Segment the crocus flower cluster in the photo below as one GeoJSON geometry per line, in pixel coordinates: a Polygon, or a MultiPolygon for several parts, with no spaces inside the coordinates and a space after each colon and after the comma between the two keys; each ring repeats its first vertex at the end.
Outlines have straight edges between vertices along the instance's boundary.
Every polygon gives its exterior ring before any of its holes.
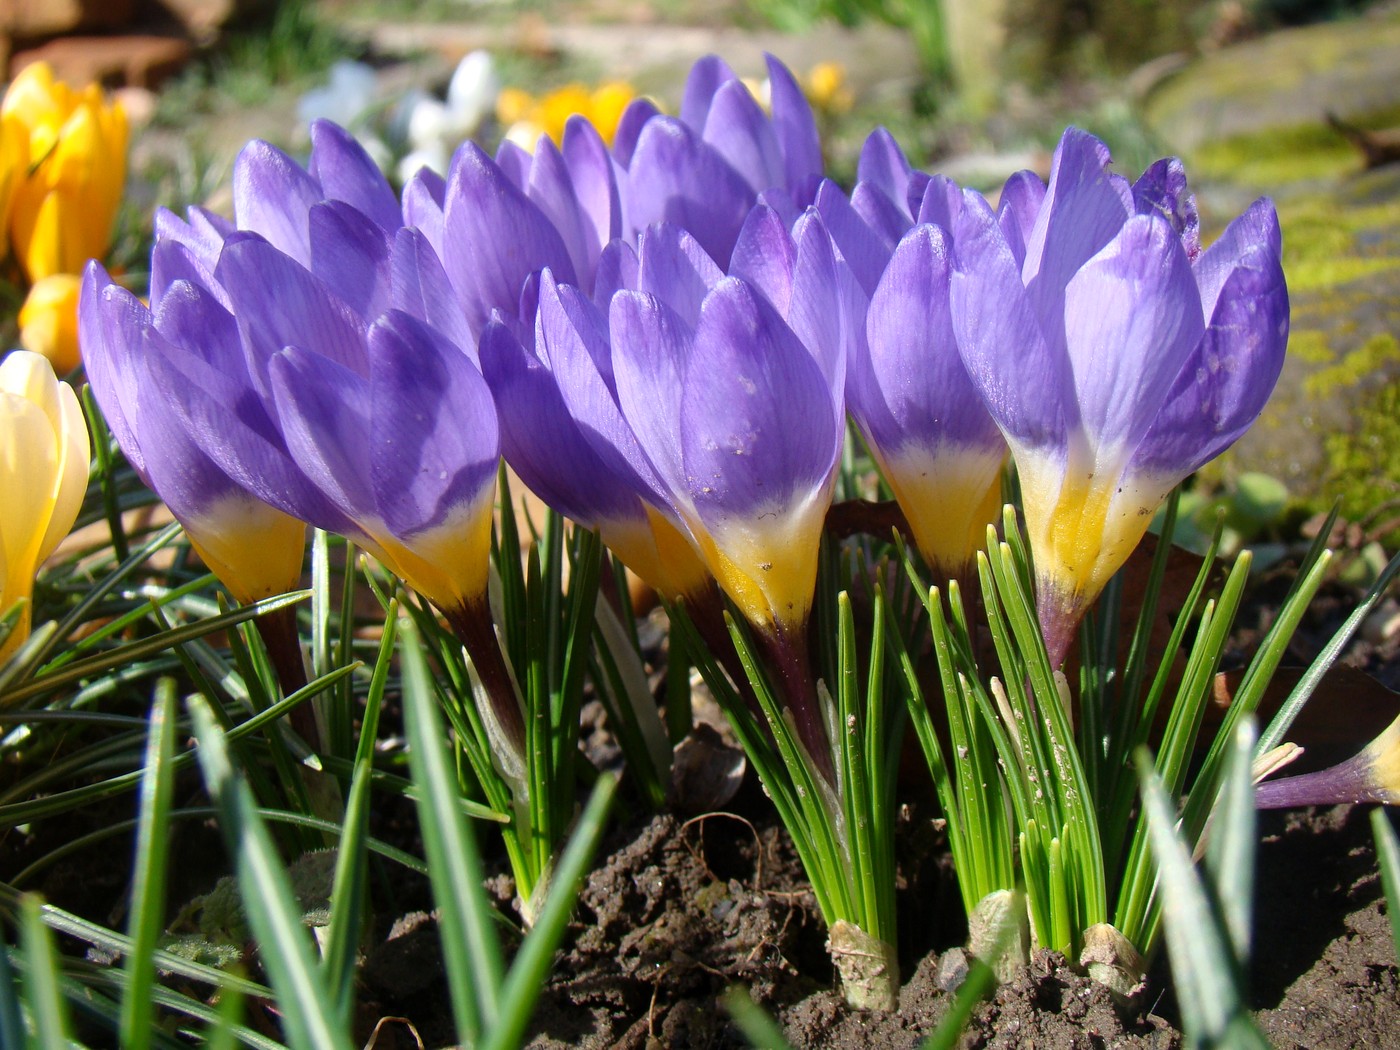
{"type": "Polygon", "coordinates": [[[79,91],[56,78],[46,62],[27,65],[10,84],[0,105],[0,231],[24,282],[32,287],[20,320],[22,345],[50,358],[60,372],[69,372],[79,364],[74,316],[79,275],[87,259],[106,255],[125,184],[128,125],[122,106],[105,99],[101,87],[94,83],[79,91]]]}
{"type": "Polygon", "coordinates": [[[506,141],[493,159],[472,142],[460,147],[445,178],[419,170],[398,200],[360,147],[332,124],[316,123],[308,169],[260,142],[245,149],[235,176],[236,218],[160,216],[149,310],[93,267],[83,294],[84,343],[102,355],[91,380],[120,442],[243,598],[289,583],[304,521],[353,537],[446,611],[483,605],[490,480],[498,449],[539,496],[602,537],[665,595],[703,604],[717,583],[766,641],[813,753],[824,751],[802,641],[848,408],[897,496],[919,548],[939,572],[961,574],[995,516],[1008,449],[1019,475],[1047,644],[1058,663],[1080,616],[1127,556],[1169,488],[1233,441],[1259,412],[1280,369],[1288,321],[1277,224],[1268,201],[1257,202],[1204,252],[1180,164],[1163,160],[1133,184],[1111,172],[1104,144],[1072,128],[1057,147],[1048,184],[1026,172],[1010,179],[995,209],[979,194],[913,170],[886,132],[870,136],[852,194],[824,180],[815,120],[795,78],[770,58],[771,106],[766,111],[727,65],[712,56],[693,68],[676,118],[639,99],[622,112],[614,138],[578,115],[528,149],[506,141]]]}
{"type": "Polygon", "coordinates": [[[90,445],[85,421],[72,387],[57,380],[49,361],[37,354],[23,350],[10,353],[0,364],[0,492],[4,492],[4,508],[0,515],[0,613],[8,612],[16,603],[23,603],[16,626],[0,644],[0,665],[7,661],[29,635],[32,616],[29,602],[37,569],[71,530],[87,487],[90,445]]]}

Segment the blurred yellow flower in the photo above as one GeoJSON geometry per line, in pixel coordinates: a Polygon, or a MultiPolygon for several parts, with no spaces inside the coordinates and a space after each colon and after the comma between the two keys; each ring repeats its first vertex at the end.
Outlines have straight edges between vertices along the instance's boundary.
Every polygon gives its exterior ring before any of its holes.
{"type": "Polygon", "coordinates": [[[571,116],[578,114],[590,121],[606,143],[611,144],[623,112],[636,95],[631,85],[622,81],[609,81],[590,89],[582,83],[571,83],[538,97],[518,88],[505,88],[498,94],[496,102],[498,120],[507,129],[506,138],[530,150],[541,135],[546,135],[557,144],[562,142],[565,125],[571,116]]]}
{"type": "Polygon", "coordinates": [[[24,601],[18,624],[0,646],[0,664],[9,658],[29,634],[31,622],[30,600],[35,572],[72,528],[87,487],[90,448],[87,430],[76,395],[69,385],[58,380],[49,362],[39,354],[21,350],[10,353],[0,364],[0,613],[24,601]]]}
{"type": "Polygon", "coordinates": [[[16,180],[7,228],[11,248],[31,283],[55,273],[79,273],[87,259],[105,256],[125,183],[128,128],[126,115],[119,103],[106,101],[100,86],[92,83],[80,91],[56,79],[46,62],[26,66],[12,81],[0,105],[0,123],[5,124],[5,137],[16,136],[25,140],[26,167],[16,180]]]}
{"type": "Polygon", "coordinates": [[[821,62],[810,69],[803,84],[804,92],[815,110],[829,114],[840,114],[850,110],[854,102],[853,95],[846,81],[846,71],[843,65],[837,62],[821,62]]]}
{"type": "Polygon", "coordinates": [[[34,283],[19,313],[20,343],[25,349],[41,354],[50,361],[56,373],[64,375],[74,370],[80,362],[77,323],[77,307],[81,278],[76,274],[59,273],[42,278],[34,283]]]}
{"type": "Polygon", "coordinates": [[[0,119],[0,259],[6,254],[5,246],[14,191],[28,166],[28,135],[19,123],[0,119]]]}

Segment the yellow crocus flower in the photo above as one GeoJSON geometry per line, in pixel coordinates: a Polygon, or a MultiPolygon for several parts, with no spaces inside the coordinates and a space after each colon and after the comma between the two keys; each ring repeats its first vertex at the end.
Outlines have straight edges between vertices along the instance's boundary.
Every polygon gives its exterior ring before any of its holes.
{"type": "Polygon", "coordinates": [[[57,273],[40,279],[32,287],[19,313],[20,343],[25,349],[41,354],[49,360],[59,375],[65,375],[73,371],[80,363],[77,323],[77,308],[81,278],[75,274],[57,273]]]}
{"type": "Polygon", "coordinates": [[[0,610],[7,611],[20,601],[25,602],[18,624],[0,647],[0,663],[8,659],[29,634],[31,622],[30,600],[36,571],[72,528],[87,487],[90,445],[84,419],[72,387],[58,380],[46,357],[24,350],[11,352],[0,364],[0,534],[0,610]]]}
{"type": "Polygon", "coordinates": [[[97,83],[78,90],[56,79],[46,62],[26,66],[10,85],[0,106],[0,121],[7,125],[6,135],[19,135],[27,140],[28,167],[15,184],[8,228],[11,249],[31,283],[55,273],[79,273],[87,259],[105,256],[125,184],[128,122],[121,104],[107,101],[97,83]]]}

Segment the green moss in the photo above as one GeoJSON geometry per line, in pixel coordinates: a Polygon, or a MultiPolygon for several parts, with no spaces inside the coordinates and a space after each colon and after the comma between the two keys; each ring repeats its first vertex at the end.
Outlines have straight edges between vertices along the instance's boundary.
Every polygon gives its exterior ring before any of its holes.
{"type": "Polygon", "coordinates": [[[1290,333],[1287,350],[1288,354],[1310,364],[1326,364],[1334,360],[1335,356],[1328,343],[1327,335],[1315,329],[1301,330],[1294,328],[1290,333]]]}
{"type": "MultiPolygon", "coordinates": [[[[1364,519],[1382,504],[1400,499],[1400,382],[1384,385],[1359,406],[1355,416],[1355,427],[1349,431],[1330,434],[1323,440],[1329,472],[1320,506],[1329,505],[1333,499],[1340,497],[1343,515],[1353,519],[1364,519]]],[[[1388,538],[1393,545],[1400,537],[1393,536],[1388,538]]]]}
{"type": "Polygon", "coordinates": [[[1400,230],[1400,199],[1363,207],[1350,207],[1333,199],[1312,197],[1281,204],[1279,211],[1284,243],[1284,268],[1290,290],[1295,293],[1328,291],[1355,280],[1400,268],[1400,254],[1364,254],[1358,242],[1358,234],[1378,230],[1400,230]]]}
{"type": "Polygon", "coordinates": [[[1304,383],[1304,391],[1310,397],[1323,398],[1339,389],[1354,385],[1366,378],[1386,370],[1387,365],[1400,365],[1400,340],[1390,333],[1377,333],[1359,347],[1346,354],[1336,363],[1317,372],[1307,378],[1304,383]]]}
{"type": "Polygon", "coordinates": [[[1357,170],[1361,160],[1355,149],[1335,130],[1321,124],[1308,124],[1286,129],[1273,129],[1240,135],[1202,145],[1192,156],[1190,170],[1199,177],[1241,185],[1260,186],[1278,186],[1304,180],[1323,178],[1357,170]]]}

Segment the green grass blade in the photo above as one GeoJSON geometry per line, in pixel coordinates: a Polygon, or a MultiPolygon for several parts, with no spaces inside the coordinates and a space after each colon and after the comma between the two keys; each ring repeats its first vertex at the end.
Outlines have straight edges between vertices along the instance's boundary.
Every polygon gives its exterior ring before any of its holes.
{"type": "Polygon", "coordinates": [[[1337,658],[1400,572],[1400,552],[1387,565],[1365,596],[1319,653],[1313,663],[1302,677],[1256,744],[1256,755],[1262,755],[1280,743],[1300,711],[1337,658]]]}
{"type": "Polygon", "coordinates": [[[143,1050],[150,1046],[153,1017],[152,988],[156,980],[153,951],[164,928],[166,878],[169,865],[168,834],[174,779],[172,766],[176,727],[175,686],[173,680],[163,679],[159,686],[151,713],[145,767],[139,803],[139,819],[132,882],[132,906],[128,932],[134,949],[126,958],[125,971],[128,984],[121,999],[120,1044],[133,1050],[143,1050]]]}
{"type": "Polygon", "coordinates": [[[10,963],[10,947],[4,943],[0,943],[0,1047],[19,1047],[23,1046],[25,1028],[20,1004],[21,992],[16,980],[16,975],[10,963]]]}
{"type": "Polygon", "coordinates": [[[368,885],[368,863],[367,846],[371,769],[368,760],[357,764],[347,798],[330,899],[330,908],[322,964],[340,1023],[347,1028],[352,1020],[351,1014],[356,977],[355,966],[368,885]]]}
{"type": "Polygon", "coordinates": [[[581,885],[606,826],[606,818],[616,790],[616,779],[606,773],[600,777],[567,845],[555,866],[544,905],[519,950],[501,989],[500,999],[503,1009],[494,1028],[485,1033],[480,1050],[511,1050],[520,1045],[533,1015],[534,1006],[548,979],[555,952],[563,938],[581,885]]]}
{"type": "Polygon", "coordinates": [[[60,972],[58,959],[52,938],[42,919],[40,901],[34,896],[26,896],[20,900],[20,939],[25,965],[24,997],[28,1003],[35,1030],[34,1042],[27,1044],[40,1050],[68,1050],[70,1043],[67,1012],[60,989],[60,972]]]}
{"type": "Polygon", "coordinates": [[[777,1022],[761,1007],[753,1001],[746,990],[739,986],[731,986],[723,996],[722,1003],[749,1044],[757,1050],[793,1050],[777,1022]]]}
{"type": "MultiPolygon", "coordinates": [[[[189,961],[166,951],[158,950],[152,953],[159,969],[226,990],[234,989],[243,994],[263,998],[272,998],[272,990],[261,984],[211,966],[189,961]]],[[[67,935],[111,953],[130,954],[133,946],[129,938],[49,904],[41,906],[41,915],[46,926],[55,931],[67,935]]],[[[18,912],[21,895],[8,886],[0,883],[0,907],[12,914],[18,912]]]]}
{"type": "Polygon", "coordinates": [[[1247,717],[1235,732],[1226,760],[1225,777],[1206,848],[1206,869],[1218,893],[1217,901],[1224,930],[1228,936],[1232,954],[1242,968],[1250,954],[1256,841],[1256,816],[1250,766],[1254,735],[1253,721],[1247,717]]]}
{"type": "Polygon", "coordinates": [[[195,696],[188,703],[199,745],[197,753],[204,776],[222,816],[221,826],[236,867],[245,912],[260,947],[260,958],[276,994],[284,1028],[291,1045],[349,1050],[351,1044],[334,1013],[332,1003],[316,963],[285,872],[246,785],[235,777],[223,735],[204,701],[195,696]]]}
{"type": "Polygon", "coordinates": [[[1377,854],[1396,954],[1400,959],[1400,843],[1390,822],[1387,807],[1376,807],[1371,814],[1371,821],[1376,843],[1377,854]]]}
{"type": "Polygon", "coordinates": [[[1196,1046],[1247,1048],[1268,1046],[1247,1013],[1241,991],[1238,964],[1229,947],[1229,937],[1193,867],[1188,848],[1177,835],[1175,809],[1144,748],[1137,758],[1147,825],[1158,867],[1167,945],[1188,1044],[1196,1046]]]}
{"type": "Polygon", "coordinates": [[[430,877],[440,914],[441,940],[458,1040],[473,1046],[484,1032],[495,1028],[502,981],[502,965],[489,905],[482,888],[483,870],[475,839],[456,802],[459,791],[456,776],[448,759],[417,626],[407,617],[400,622],[405,724],[412,777],[421,793],[417,800],[430,877]]]}

